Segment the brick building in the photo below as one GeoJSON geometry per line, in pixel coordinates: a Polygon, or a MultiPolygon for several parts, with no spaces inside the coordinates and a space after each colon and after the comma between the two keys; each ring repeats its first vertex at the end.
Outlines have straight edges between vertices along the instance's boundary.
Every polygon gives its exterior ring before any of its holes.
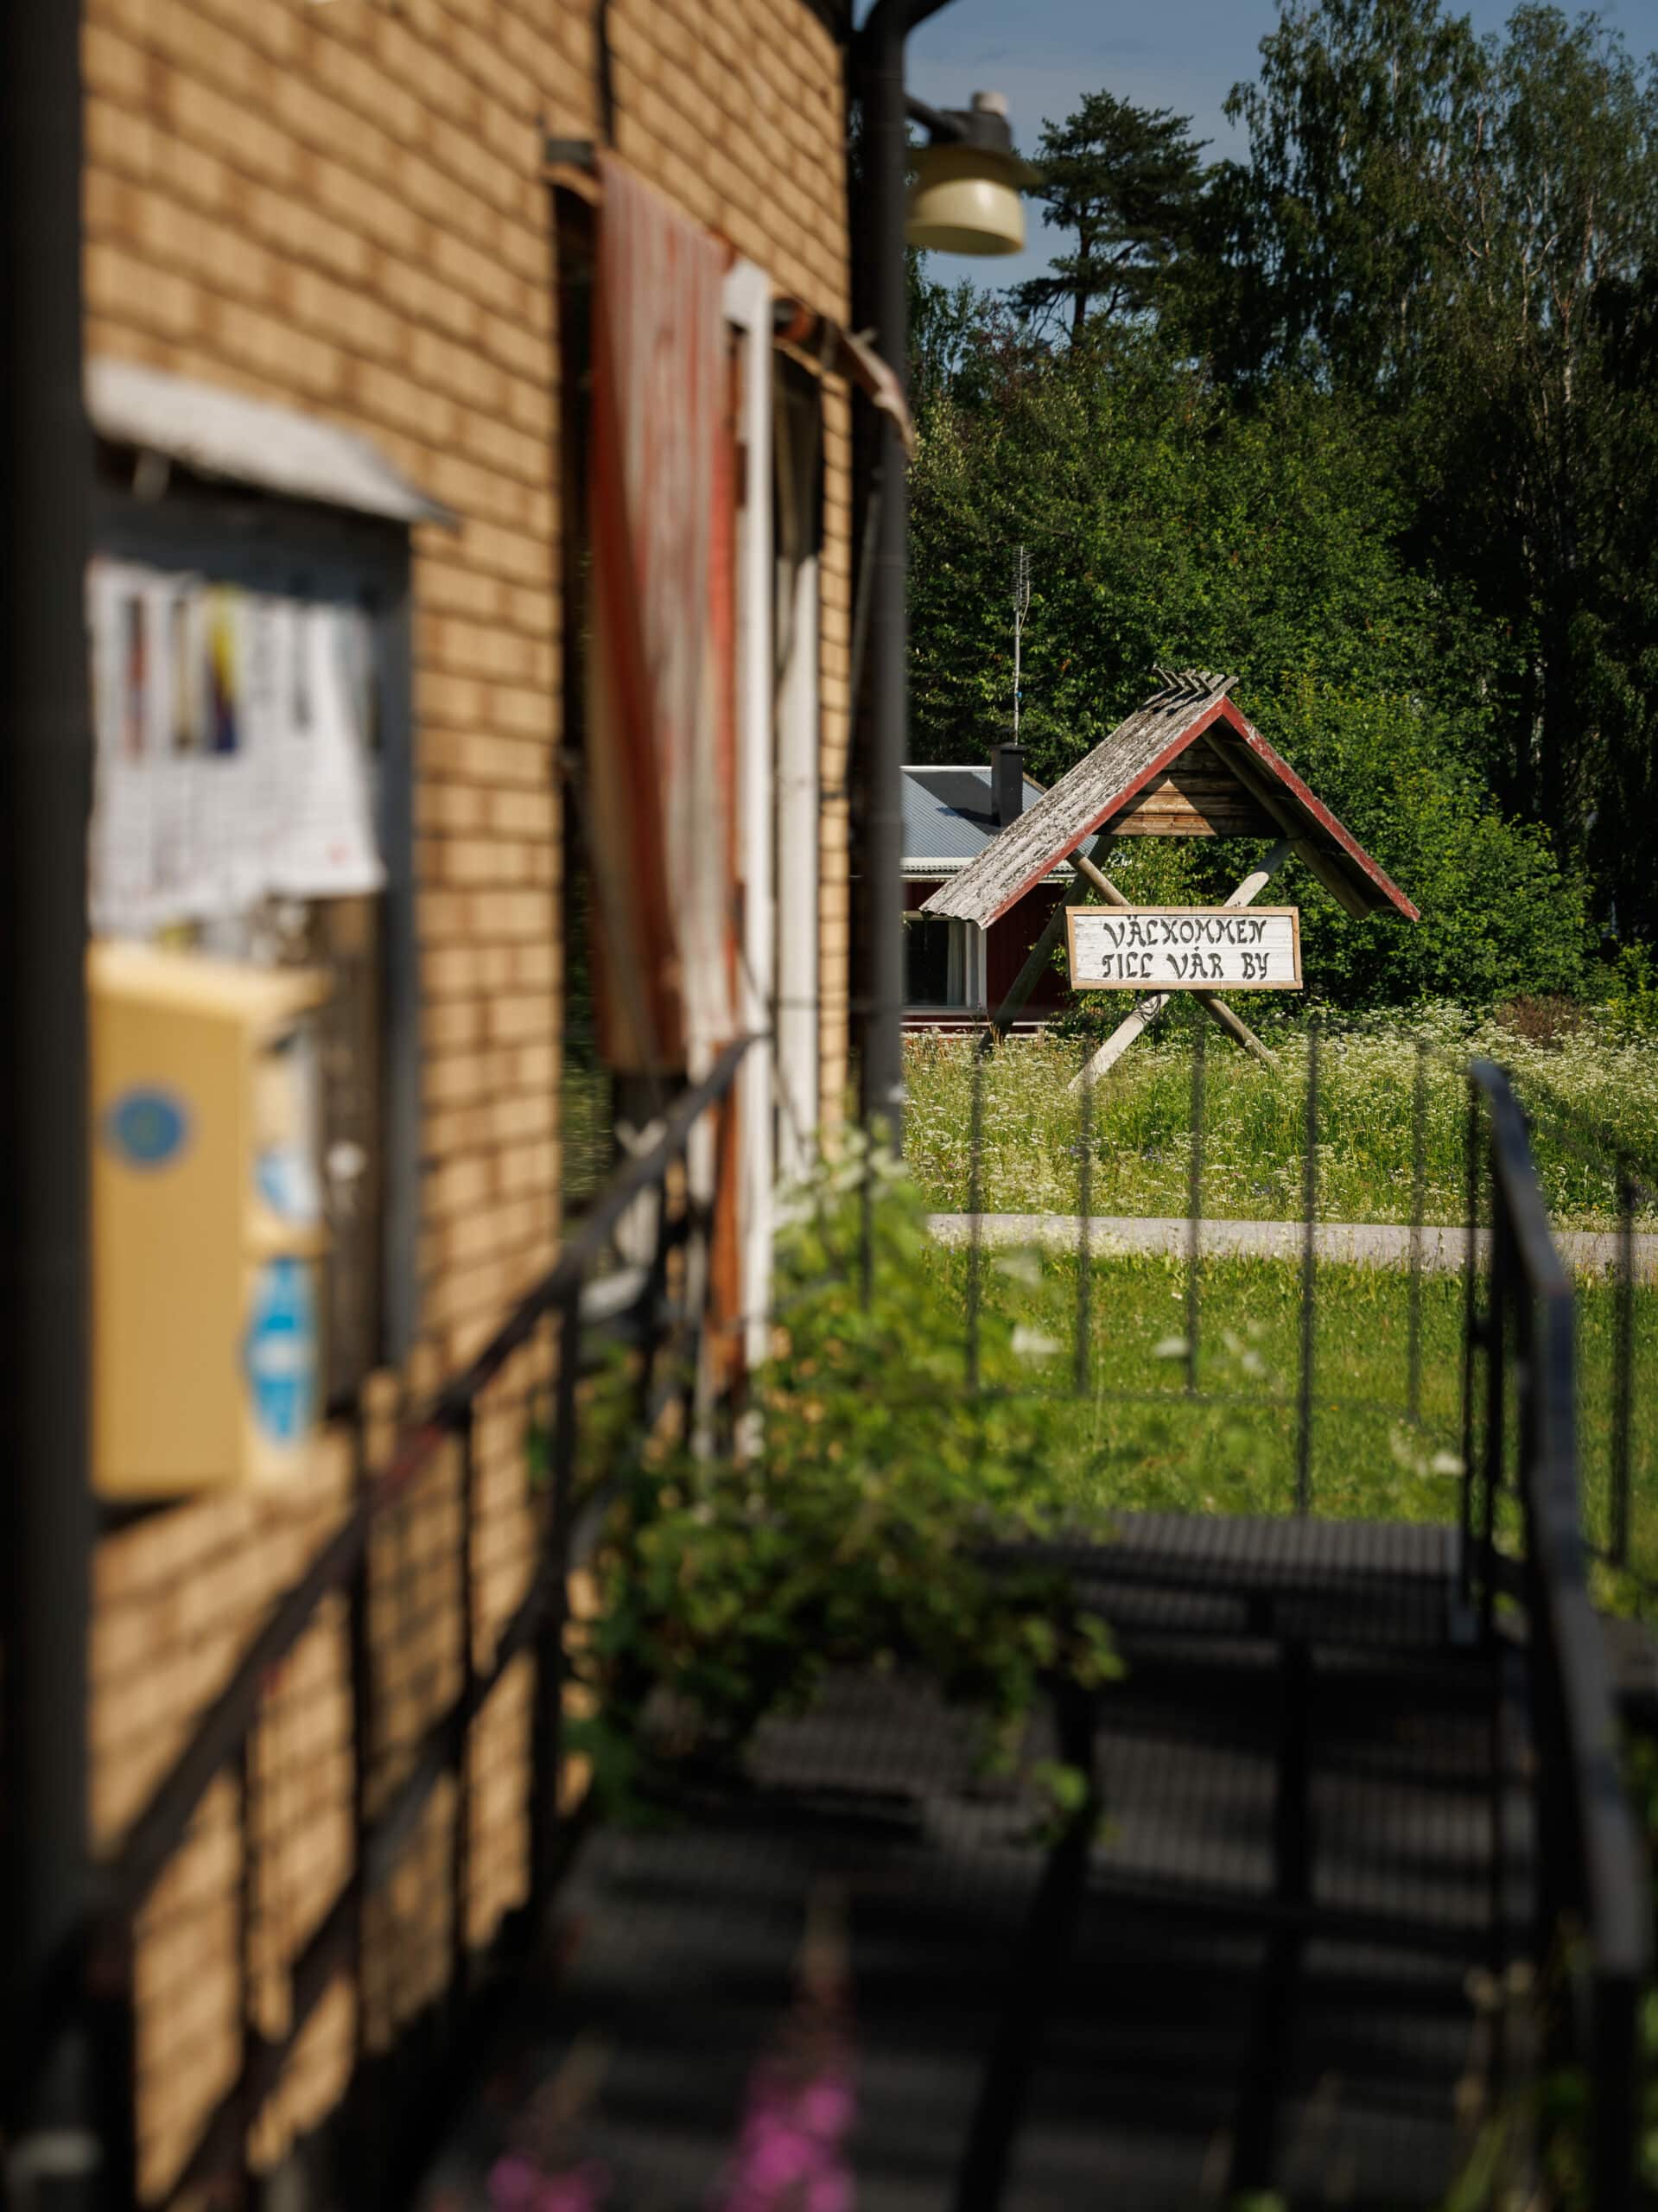
{"type": "MultiPolygon", "coordinates": [[[[335,971],[330,1132],[362,1171],[355,1230],[340,1222],[327,1363],[336,1399],[370,1409],[365,1455],[339,1424],[290,1495],[210,1497],[111,1517],[96,1558],[92,1766],[96,1840],[113,1849],[178,1754],[273,1600],[327,1538],[403,1408],[473,1350],[550,1258],[560,1237],[569,895],[579,652],[566,589],[582,557],[571,513],[584,499],[582,274],[605,219],[590,146],[720,242],[733,266],[726,298],[746,314],[745,467],[764,431],[816,517],[776,601],[772,645],[736,671],[749,746],[779,717],[765,778],[748,787],[780,855],[772,992],[791,1010],[794,1130],[835,1118],[846,1083],[852,397],[837,329],[849,316],[843,35],[834,10],[797,0],[85,0],[85,342],[100,471],[99,550],[208,576],[337,573],[372,622],[391,802],[386,892],[309,916],[304,949],[335,971]],[[287,450],[308,426],[353,435],[327,484],[287,450]],[[785,298],[807,345],[773,346],[772,298],[785,298]],[[381,489],[357,495],[346,482],[359,461],[381,489]]],[[[243,2058],[240,1956],[250,1961],[256,2032],[283,2031],[291,1962],[352,1867],[354,1821],[346,1605],[332,1600],[274,1682],[245,1772],[220,1776],[143,1912],[134,1961],[140,2194],[162,2202],[243,2058]],[[238,1820],[260,1832],[257,1879],[245,1896],[238,1820]]],[[[504,1682],[476,1733],[460,1841],[453,1793],[434,1800],[420,1843],[368,1916],[360,1974],[332,1987],[253,2124],[257,2164],[275,2170],[328,2118],[350,2079],[429,2012],[450,1978],[456,1895],[480,1950],[525,1886],[527,1669],[504,1682]]],[[[370,1559],[366,1629],[383,1652],[366,1810],[392,1790],[461,1673],[453,1581],[461,1507],[452,1469],[370,1559]]],[[[536,1378],[520,1365],[480,1411],[470,1554],[480,1637],[510,1611],[526,1575],[522,1405],[536,1378]]],[[[751,474],[735,523],[753,594],[756,515],[781,510],[751,474]]]]}

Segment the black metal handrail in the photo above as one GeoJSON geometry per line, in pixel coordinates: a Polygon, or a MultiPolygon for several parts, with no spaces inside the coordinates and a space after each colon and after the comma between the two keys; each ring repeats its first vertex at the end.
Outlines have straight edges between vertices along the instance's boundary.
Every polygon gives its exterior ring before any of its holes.
{"type": "MultiPolygon", "coordinates": [[[[697,1124],[727,1102],[752,1037],[727,1046],[703,1079],[668,1107],[654,1139],[619,1171],[568,1240],[553,1268],[524,1295],[474,1359],[438,1389],[341,1523],[276,1605],[104,1868],[98,1917],[57,1981],[56,2012],[42,2044],[83,2005],[97,2018],[99,2034],[118,2039],[105,2074],[130,2069],[132,1924],[218,1777],[245,1756],[271,1678],[335,1592],[361,1592],[373,1531],[450,1443],[459,1445],[462,1527],[459,1588],[462,1662],[461,1691],[425,1727],[396,1787],[372,1821],[361,1815],[352,1872],[287,1969],[289,1998],[283,2032],[265,2037],[252,2021],[244,1958],[243,2058],[235,2084],[211,2111],[168,2195],[177,2196],[228,2172],[246,2173],[248,2133],[318,2002],[353,1955],[366,1899],[383,1886],[420,1830],[421,1817],[445,1773],[461,1777],[457,1815],[453,1981],[468,1979],[463,1898],[467,1732],[511,1663],[532,1649],[538,1659],[530,1774],[530,1897],[524,1919],[532,1930],[556,1871],[560,1844],[556,1802],[565,1591],[569,1568],[583,1294],[630,1212],[654,1193],[654,1249],[633,1293],[605,1321],[630,1321],[640,1354],[636,1407],[642,1424],[664,1404],[655,1371],[677,1331],[681,1375],[692,1377],[705,1321],[706,1269],[699,1295],[667,1298],[670,1255],[706,1236],[709,1224],[688,1188],[670,1205],[670,1182],[687,1163],[697,1124]],[[482,1392],[549,1320],[556,1337],[550,1384],[550,1485],[530,1582],[481,1665],[476,1662],[470,1547],[474,1412],[482,1392]]],[[[105,2145],[106,2177],[115,2191],[130,2183],[135,2157],[130,2079],[107,2097],[130,2139],[105,2145]]],[[[367,1683],[354,1683],[356,1802],[364,1806],[367,1683]]],[[[353,1674],[373,1664],[366,1634],[353,1636],[353,1674]]],[[[243,1802],[245,1867],[251,1846],[245,1780],[243,1802]]]]}
{"type": "MultiPolygon", "coordinates": [[[[1642,1853],[1619,1771],[1617,1713],[1604,1637],[1588,1589],[1579,1481],[1573,1286],[1553,1244],[1523,1112],[1504,1071],[1479,1060],[1468,1071],[1476,1119],[1483,1107],[1486,1144],[1471,1150],[1471,1198],[1477,1200],[1482,1153],[1489,1189],[1492,1233],[1486,1309],[1479,1313],[1470,1266],[1471,1347],[1485,1362],[1481,1453],[1465,1452],[1464,1526],[1484,1635],[1501,1664],[1498,1596],[1515,1589],[1524,1605],[1535,1862],[1535,1935],[1519,1952],[1561,1967],[1572,2000],[1560,2024],[1560,2055],[1583,2069],[1590,2095],[1588,2160],[1595,2212],[1621,2212],[1635,2203],[1640,2077],[1638,1998],[1652,1970],[1649,1896],[1642,1853]],[[1506,1558],[1501,1500],[1518,1499],[1517,1562],[1506,1558]]],[[[1494,1777],[1494,1966],[1506,1968],[1504,1802],[1509,1779],[1500,1763],[1494,1777]]],[[[1466,1433],[1475,1442],[1474,1357],[1470,1357],[1466,1433]]]]}

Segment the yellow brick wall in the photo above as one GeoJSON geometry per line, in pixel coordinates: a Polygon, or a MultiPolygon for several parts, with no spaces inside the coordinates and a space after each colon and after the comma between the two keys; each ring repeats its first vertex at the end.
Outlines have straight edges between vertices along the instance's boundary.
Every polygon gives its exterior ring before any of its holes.
{"type": "MultiPolygon", "coordinates": [[[[414,533],[417,865],[422,1058],[422,1345],[407,1376],[389,1379],[379,1426],[475,1348],[554,1250],[557,1218],[559,607],[554,243],[540,135],[598,136],[597,58],[588,0],[85,0],[86,347],[295,405],[369,434],[399,467],[460,514],[460,529],[414,533]]],[[[617,153],[810,306],[847,316],[842,55],[804,0],[611,0],[617,153]]],[[[106,1539],[98,1560],[92,1732],[94,1823],[108,1847],[143,1803],[270,1604],[338,1522],[355,1477],[343,1438],[322,1451],[304,1491],[278,1503],[227,1499],[176,1508],[106,1539]]],[[[162,2189],[237,2063],[239,1781],[222,1777],[144,1914],[136,1962],[143,2183],[162,2189]]],[[[253,1756],[248,1815],[260,1840],[251,1941],[259,2024],[281,2027],[289,1958],[316,1924],[349,1860],[352,1725],[343,1612],[331,1605],[270,1688],[253,1756]]],[[[373,2048],[439,1990],[448,1967],[450,1806],[441,1791],[403,1874],[376,1906],[368,1933],[365,2018],[344,1985],[326,2000],[255,2137],[267,2163],[336,2101],[359,2040],[373,2048]]],[[[383,1801],[457,1679],[454,1467],[449,1454],[375,1541],[370,1626],[382,1658],[372,1796],[383,1801]]],[[[537,1357],[532,1349],[492,1392],[480,1420],[475,1565],[480,1661],[523,1588],[530,1547],[522,1433],[537,1357]]],[[[532,1684],[523,1667],[499,1691],[472,1751],[471,1935],[481,1943],[524,1885],[523,1749],[532,1684]]],[[[844,787],[850,590],[849,402],[833,380],[825,385],[828,522],[822,651],[823,781],[844,787]]],[[[824,1098],[838,1103],[845,1077],[846,808],[825,805],[823,861],[824,1098]]]]}

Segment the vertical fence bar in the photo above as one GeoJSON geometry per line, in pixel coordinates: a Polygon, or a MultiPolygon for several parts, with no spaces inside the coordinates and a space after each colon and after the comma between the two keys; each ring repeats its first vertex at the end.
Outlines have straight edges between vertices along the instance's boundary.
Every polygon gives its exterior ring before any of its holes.
{"type": "Polygon", "coordinates": [[[1422,1323],[1423,1251],[1426,1204],[1426,1127],[1428,1096],[1428,1066],[1426,1041],[1419,1038],[1416,1044],[1412,1121],[1412,1193],[1407,1351],[1407,1414],[1412,1426],[1419,1426],[1421,1419],[1422,1323]]]}
{"type": "MultiPolygon", "coordinates": [[[[1501,1992],[1509,1953],[1507,1811],[1512,1773],[1504,1720],[1511,1652],[1494,1637],[1496,1579],[1494,1561],[1495,1501],[1500,1471],[1510,1326],[1509,1267],[1515,1261],[1508,1234],[1507,1192],[1496,1162],[1495,1119],[1491,1120],[1489,1179],[1490,1233],[1487,1307],[1481,1338],[1487,1360],[1487,1464],[1481,1521],[1480,1637],[1490,1663],[1492,1690],[1489,1752],[1490,1777],[1488,1964],[1501,1992]]],[[[1526,1551],[1528,1632],[1523,1664],[1528,1694],[1521,1693],[1531,1751],[1547,1759],[1547,1670],[1540,1667],[1540,1640],[1549,1636],[1547,1608],[1539,1605],[1540,1589],[1529,1580],[1536,1562],[1529,1541],[1526,1551]]],[[[1536,1842],[1536,1891],[1540,1899],[1547,1876],[1548,1812],[1544,1771],[1553,1772],[1552,1765],[1537,1771],[1532,1791],[1536,1842]]],[[[1509,2082],[1510,2036],[1508,2007],[1500,1996],[1492,2023],[1492,2077],[1495,2094],[1509,2082]]],[[[1531,1953],[1539,1961],[1548,1958],[1547,1938],[1531,1953]]],[[[1474,1249],[1476,1224],[1470,1223],[1471,1251],[1474,1249]]]]}
{"type": "Polygon", "coordinates": [[[1517,1263],[1512,1247],[1509,1215],[1494,1172],[1491,1180],[1490,1244],[1487,1310],[1482,1335],[1486,1360],[1485,1385],[1484,1463],[1479,1543],[1481,1556],[1480,1627],[1483,1642],[1490,1649],[1494,1630],[1496,1586],[1495,1565],[1498,1494],[1502,1484],[1509,1337],[1512,1332],[1511,1297],[1520,1287],[1512,1273],[1517,1263]]]}
{"type": "Polygon", "coordinates": [[[1079,1108],[1078,1243],[1074,1371],[1074,1388],[1078,1397],[1086,1395],[1089,1387],[1090,1363],[1092,1268],[1091,1259],[1091,1215],[1093,1153],[1093,1085],[1084,1083],[1081,1088],[1079,1108]]]}
{"type": "MultiPolygon", "coordinates": [[[[371,1534],[350,1582],[348,1595],[348,1658],[352,1707],[352,1803],[353,1870],[360,1876],[365,1862],[370,1816],[374,1733],[371,1583],[373,1541],[371,1534]]],[[[354,2003],[353,2037],[356,2064],[361,2067],[369,2050],[367,1907],[363,1883],[357,1885],[353,1931],[354,2003]]],[[[368,1486],[370,1461],[368,1413],[359,1391],[353,1421],[353,1503],[360,1503],[368,1486]]]]}
{"type": "Polygon", "coordinates": [[[1635,1975],[1597,1974],[1591,1995],[1591,2105],[1590,2169],[1591,2201],[1598,2212],[1632,2212],[1636,2204],[1648,2201],[1643,2192],[1637,2197],[1637,2183],[1632,2170],[1642,2131],[1640,2008],[1642,1992],[1635,1975]]]}
{"type": "Polygon", "coordinates": [[[1627,1567],[1629,1549],[1630,1474],[1633,1424],[1635,1332],[1635,1185],[1627,1167],[1620,1173],[1618,1257],[1615,1324],[1615,1374],[1611,1448],[1610,1552],[1615,1565],[1627,1567]]]}
{"type": "Polygon", "coordinates": [[[257,1717],[242,1739],[235,1765],[237,1817],[241,1845],[236,1905],[236,1942],[240,2003],[240,2040],[235,2163],[238,2204],[246,2203],[251,2177],[251,2136],[258,2114],[252,2103],[250,2088],[252,2065],[262,2039],[258,1999],[255,1929],[258,1912],[257,1840],[258,1797],[257,1769],[258,1723],[257,1717]]]}
{"type": "MultiPolygon", "coordinates": [[[[1568,1913],[1580,1916],[1586,1902],[1582,1885],[1583,1816],[1562,1679],[1563,1656],[1549,1600],[1554,1567],[1538,1524],[1539,1492],[1548,1474],[1547,1446],[1539,1446],[1553,1426],[1547,1401],[1558,1381],[1549,1371],[1547,1341],[1537,1345],[1537,1292],[1527,1272],[1513,1231],[1509,1194],[1494,1173],[1492,1193],[1492,1281],[1501,1301],[1501,1319],[1492,1346],[1502,1376],[1501,1402],[1513,1421],[1515,1501],[1521,1529],[1521,1561],[1534,1758],[1530,1764],[1536,1848],[1533,1956],[1547,1960],[1568,1913]]],[[[1544,2066],[1564,2065],[1571,2048],[1571,2031],[1558,2013],[1546,2024],[1544,2066]]],[[[1489,1484],[1494,1496],[1502,1484],[1502,1459],[1495,1456],[1489,1484]]],[[[1506,1419],[1498,1435],[1499,1450],[1506,1444],[1506,1419]]]]}
{"type": "Polygon", "coordinates": [[[1318,1192],[1318,1130],[1320,1031],[1317,1021],[1309,1026],[1303,1195],[1303,1239],[1296,1481],[1296,1512],[1304,1516],[1311,1510],[1312,1498],[1313,1404],[1314,1401],[1316,1249],[1318,1192]]]}
{"type": "MultiPolygon", "coordinates": [[[[477,1681],[474,1532],[476,1499],[475,1405],[469,1401],[458,1418],[454,1434],[458,1453],[457,1492],[461,1519],[457,1550],[459,1667],[459,1694],[469,1708],[477,1681]]],[[[455,1745],[454,1793],[451,1847],[451,2001],[458,2005],[465,2003],[470,1980],[470,1905],[473,1800],[471,1770],[472,1732],[469,1724],[461,1728],[455,1745]]]]}
{"type": "Polygon", "coordinates": [[[1200,1292],[1205,1097],[1205,1041],[1207,1017],[1194,999],[1191,1003],[1194,1028],[1191,1081],[1191,1142],[1189,1160],[1187,1244],[1187,1268],[1185,1293],[1186,1390],[1194,1395],[1198,1389],[1200,1292]]]}
{"type": "Polygon", "coordinates": [[[863,1126],[863,1151],[859,1185],[859,1275],[861,1307],[868,1313],[873,1302],[873,1150],[875,1141],[875,1124],[870,1120],[863,1126]]]}
{"type": "Polygon", "coordinates": [[[569,1292],[557,1312],[556,1359],[548,1461],[549,1475],[537,1573],[542,1583],[542,1613],[537,1641],[537,1677],[533,1722],[531,1832],[531,1917],[533,1939],[554,1888],[559,1847],[562,1712],[566,1593],[564,1563],[569,1506],[575,1461],[580,1341],[580,1290],[569,1292]]]}
{"type": "Polygon", "coordinates": [[[982,1155],[985,1069],[985,1046],[981,1041],[974,1048],[970,1116],[969,1207],[969,1211],[966,1331],[966,1378],[969,1390],[976,1390],[980,1383],[983,1217],[982,1155]]]}
{"type": "MultiPolygon", "coordinates": [[[[657,1376],[663,1348],[671,1236],[666,1183],[662,1184],[652,1193],[656,1211],[653,1249],[641,1300],[642,1324],[635,1402],[643,1444],[648,1444],[656,1413],[657,1376]]],[[[819,1220],[823,1219],[820,1195],[819,1220]]]]}
{"type": "Polygon", "coordinates": [[[1462,1465],[1458,1595],[1465,1607],[1472,1596],[1472,1552],[1474,1538],[1475,1443],[1475,1363],[1481,1334],[1477,1286],[1477,1241],[1481,1181],[1479,1088],[1471,1075],[1468,1078],[1468,1096],[1464,1140],[1464,1233],[1461,1449],[1462,1465]]]}

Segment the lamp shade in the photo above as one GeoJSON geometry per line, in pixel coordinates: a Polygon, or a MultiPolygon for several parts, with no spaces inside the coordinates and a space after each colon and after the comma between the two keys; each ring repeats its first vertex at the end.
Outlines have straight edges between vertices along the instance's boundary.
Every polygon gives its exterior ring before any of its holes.
{"type": "Polygon", "coordinates": [[[914,157],[916,174],[909,195],[905,241],[912,247],[958,254],[987,256],[1016,254],[1025,248],[1026,229],[1021,189],[1032,173],[1016,156],[980,145],[949,143],[922,148],[914,157]]]}

